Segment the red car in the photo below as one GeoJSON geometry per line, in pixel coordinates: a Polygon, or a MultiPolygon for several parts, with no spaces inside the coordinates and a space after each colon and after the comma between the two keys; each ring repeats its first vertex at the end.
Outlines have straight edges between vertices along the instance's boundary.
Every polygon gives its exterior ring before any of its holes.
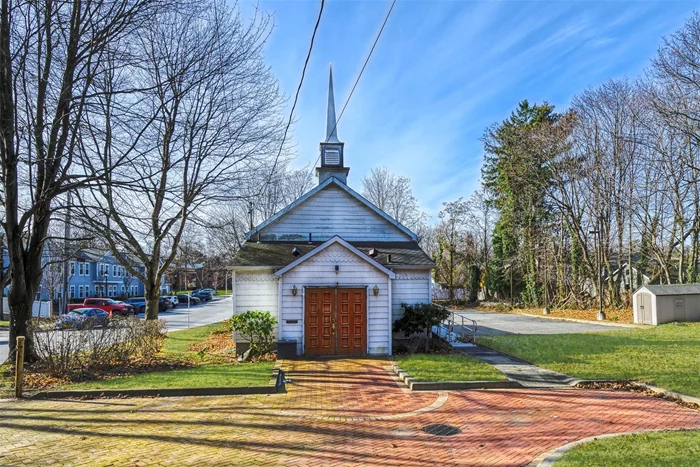
{"type": "Polygon", "coordinates": [[[100,309],[107,312],[112,316],[119,315],[123,316],[134,315],[134,307],[129,304],[123,302],[119,302],[108,298],[87,298],[83,303],[69,304],[66,311],[69,312],[76,309],[83,308],[93,308],[100,309]]]}

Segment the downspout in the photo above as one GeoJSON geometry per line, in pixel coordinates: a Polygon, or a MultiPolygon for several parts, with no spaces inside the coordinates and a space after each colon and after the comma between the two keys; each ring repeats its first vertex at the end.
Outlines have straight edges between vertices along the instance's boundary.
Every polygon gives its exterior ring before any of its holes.
{"type": "Polygon", "coordinates": [[[393,335],[392,330],[393,321],[392,317],[393,313],[392,290],[392,282],[391,277],[387,277],[388,295],[388,325],[389,323],[388,332],[388,355],[392,355],[393,351],[392,350],[392,339],[393,335]]]}
{"type": "Polygon", "coordinates": [[[278,277],[278,308],[277,312],[278,316],[278,341],[282,339],[281,333],[282,335],[282,304],[283,282],[283,276],[278,277]]]}
{"type": "Polygon", "coordinates": [[[236,271],[232,269],[232,316],[236,314],[236,271]]]}

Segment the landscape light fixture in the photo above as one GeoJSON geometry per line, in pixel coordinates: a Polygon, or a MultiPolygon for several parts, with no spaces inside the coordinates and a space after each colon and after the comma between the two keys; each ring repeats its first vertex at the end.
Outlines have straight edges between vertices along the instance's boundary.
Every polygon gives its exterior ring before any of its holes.
{"type": "Polygon", "coordinates": [[[297,289],[296,285],[292,285],[294,286],[291,289],[292,295],[294,296],[298,295],[297,294],[298,289],[297,289]]]}
{"type": "Polygon", "coordinates": [[[379,285],[375,285],[373,289],[373,292],[375,297],[378,296],[380,290],[378,286],[379,285]]]}

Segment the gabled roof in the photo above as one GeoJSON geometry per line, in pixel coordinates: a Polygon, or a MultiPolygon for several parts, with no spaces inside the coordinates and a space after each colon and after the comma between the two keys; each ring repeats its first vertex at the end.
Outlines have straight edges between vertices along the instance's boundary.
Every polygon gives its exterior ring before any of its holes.
{"type": "Polygon", "coordinates": [[[276,221],[295,208],[303,203],[328,186],[334,184],[356,199],[410,237],[412,240],[417,241],[418,239],[417,235],[380,209],[362,196],[340,181],[333,177],[331,177],[308,192],[295,201],[278,212],[257,226],[246,234],[246,240],[250,240],[255,233],[263,229],[276,221]]]}
{"type": "MultiPolygon", "coordinates": [[[[306,242],[245,242],[238,251],[230,264],[231,269],[265,268],[270,269],[282,268],[298,258],[291,253],[296,247],[302,255],[305,255],[324,243],[319,241],[310,243],[306,242]]],[[[434,268],[435,264],[416,242],[359,242],[348,241],[347,242],[369,257],[371,249],[375,254],[372,258],[380,264],[388,268],[399,267],[409,267],[434,268]]]]}
{"type": "Polygon", "coordinates": [[[700,284],[695,283],[693,284],[682,284],[660,285],[649,285],[641,286],[635,293],[643,289],[647,290],[656,296],[675,295],[691,295],[700,294],[700,284]]]}
{"type": "Polygon", "coordinates": [[[395,273],[385,267],[371,257],[366,255],[339,236],[335,236],[330,239],[306,254],[300,256],[294,261],[275,272],[274,275],[278,277],[321,252],[332,245],[337,244],[341,245],[365,261],[386,274],[393,280],[395,277],[395,273]]]}

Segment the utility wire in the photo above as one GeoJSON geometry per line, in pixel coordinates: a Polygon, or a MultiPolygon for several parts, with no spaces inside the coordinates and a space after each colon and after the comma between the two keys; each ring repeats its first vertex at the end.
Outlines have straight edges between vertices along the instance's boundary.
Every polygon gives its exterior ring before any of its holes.
{"type": "MultiPolygon", "coordinates": [[[[329,134],[330,136],[335,131],[359,82],[368,63],[379,40],[391,14],[393,10],[396,0],[393,0],[379,31],[362,67],[357,77],[349,95],[338,117],[332,130],[329,134]]],[[[312,172],[321,156],[320,153],[312,167],[312,172]]],[[[329,142],[327,138],[325,142],[329,142]]]]}
{"type": "Polygon", "coordinates": [[[260,195],[264,189],[268,186],[275,171],[290,127],[292,122],[294,111],[296,107],[300,92],[304,81],[305,75],[312,51],[316,35],[318,30],[325,4],[325,0],[321,0],[320,8],[316,22],[313,31],[309,47],[302,71],[300,81],[296,91],[295,96],[287,124],[284,131],[283,137],[275,161],[267,179],[256,196],[256,197],[260,195]]]}

